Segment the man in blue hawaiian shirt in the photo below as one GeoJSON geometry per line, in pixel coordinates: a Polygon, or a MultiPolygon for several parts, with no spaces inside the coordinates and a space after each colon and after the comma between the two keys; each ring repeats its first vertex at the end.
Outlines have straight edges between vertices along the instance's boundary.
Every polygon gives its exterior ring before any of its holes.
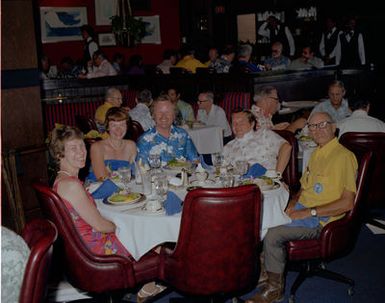
{"type": "Polygon", "coordinates": [[[148,163],[149,154],[159,154],[163,165],[167,164],[168,161],[175,159],[181,159],[189,161],[194,161],[198,160],[198,157],[196,149],[190,137],[186,131],[173,125],[175,117],[175,104],[173,104],[167,95],[161,95],[153,102],[152,112],[153,118],[155,122],[155,126],[144,133],[139,139],[137,144],[138,152],[138,159],[141,159],[144,163],[148,163]]]}

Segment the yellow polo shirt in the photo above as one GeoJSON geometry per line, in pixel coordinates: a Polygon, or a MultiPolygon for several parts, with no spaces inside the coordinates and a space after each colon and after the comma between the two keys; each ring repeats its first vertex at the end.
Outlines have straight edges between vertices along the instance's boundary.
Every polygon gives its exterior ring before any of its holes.
{"type": "MultiPolygon", "coordinates": [[[[303,174],[300,181],[303,190],[299,199],[299,202],[308,208],[324,205],[340,198],[344,190],[356,193],[356,177],[358,164],[355,155],[350,151],[341,145],[336,138],[335,138],[321,148],[319,147],[312,153],[307,168],[303,174]]],[[[325,224],[343,217],[343,215],[331,217],[325,224]]]]}
{"type": "Polygon", "coordinates": [[[104,103],[98,107],[95,113],[95,120],[100,124],[104,124],[107,111],[114,105],[110,104],[112,103],[106,102],[104,103]]]}
{"type": "Polygon", "coordinates": [[[196,68],[200,67],[205,68],[207,68],[207,66],[191,56],[184,56],[176,65],[176,67],[180,67],[184,68],[193,73],[196,73],[196,68]]]}

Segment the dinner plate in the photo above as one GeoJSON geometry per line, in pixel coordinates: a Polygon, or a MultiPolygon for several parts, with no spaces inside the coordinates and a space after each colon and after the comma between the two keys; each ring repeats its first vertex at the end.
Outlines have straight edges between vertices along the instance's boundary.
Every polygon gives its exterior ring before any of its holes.
{"type": "Polygon", "coordinates": [[[193,187],[198,187],[207,188],[218,187],[218,186],[215,181],[210,179],[206,179],[205,181],[201,182],[197,180],[191,181],[190,184],[193,187]]]}
{"type": "Polygon", "coordinates": [[[144,197],[144,195],[140,193],[129,193],[128,195],[118,194],[114,194],[107,198],[107,202],[112,205],[116,205],[133,204],[137,202],[142,200],[144,197]],[[123,200],[120,199],[124,199],[125,196],[126,198],[127,199],[123,200]]]}
{"type": "Polygon", "coordinates": [[[305,108],[311,108],[318,104],[320,102],[316,101],[287,101],[282,104],[282,105],[286,107],[305,108]]]}
{"type": "Polygon", "coordinates": [[[190,169],[192,167],[192,163],[190,162],[185,161],[181,161],[177,163],[179,164],[168,164],[164,166],[164,169],[172,171],[175,171],[180,172],[183,168],[188,169],[190,169]]]}

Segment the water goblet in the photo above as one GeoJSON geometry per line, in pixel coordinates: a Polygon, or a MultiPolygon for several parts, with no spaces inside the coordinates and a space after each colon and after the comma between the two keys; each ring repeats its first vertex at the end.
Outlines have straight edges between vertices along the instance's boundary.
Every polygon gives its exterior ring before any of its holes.
{"type": "Polygon", "coordinates": [[[123,167],[117,170],[119,174],[124,187],[124,190],[127,191],[129,190],[129,185],[131,178],[131,169],[126,167],[123,167]]]}
{"type": "Polygon", "coordinates": [[[154,186],[156,194],[159,196],[162,202],[166,199],[166,197],[168,189],[168,183],[167,176],[164,174],[157,174],[154,180],[154,186]]]}
{"type": "Polygon", "coordinates": [[[216,153],[212,154],[212,162],[215,168],[215,174],[218,176],[220,173],[220,168],[222,165],[224,160],[224,156],[220,153],[216,153]]]}
{"type": "Polygon", "coordinates": [[[155,171],[161,167],[161,159],[159,154],[150,154],[148,159],[151,169],[155,170],[155,171]]]}
{"type": "Polygon", "coordinates": [[[237,174],[239,174],[239,176],[242,176],[247,173],[249,164],[248,163],[247,161],[242,160],[239,160],[235,161],[235,166],[237,174]]]}

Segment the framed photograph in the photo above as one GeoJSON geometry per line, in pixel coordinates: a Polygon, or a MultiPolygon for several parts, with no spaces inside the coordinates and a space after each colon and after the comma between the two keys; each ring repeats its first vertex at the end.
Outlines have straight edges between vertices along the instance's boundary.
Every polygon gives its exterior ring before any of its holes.
{"type": "Polygon", "coordinates": [[[95,0],[95,13],[96,25],[110,25],[111,23],[110,17],[111,17],[117,14],[117,0],[95,0]]]}
{"type": "Polygon", "coordinates": [[[71,41],[82,40],[80,29],[81,26],[88,23],[87,20],[87,11],[86,7],[41,7],[40,11],[41,31],[42,43],[49,43],[65,41],[71,41]]]}
{"type": "Polygon", "coordinates": [[[98,36],[99,45],[102,46],[114,46],[116,45],[116,41],[115,36],[113,33],[99,33],[98,36]]]}
{"type": "Polygon", "coordinates": [[[139,16],[135,18],[141,18],[143,22],[145,22],[146,29],[146,33],[144,37],[141,42],[141,43],[154,44],[161,44],[160,23],[159,15],[154,15],[156,16],[139,16]]]}

